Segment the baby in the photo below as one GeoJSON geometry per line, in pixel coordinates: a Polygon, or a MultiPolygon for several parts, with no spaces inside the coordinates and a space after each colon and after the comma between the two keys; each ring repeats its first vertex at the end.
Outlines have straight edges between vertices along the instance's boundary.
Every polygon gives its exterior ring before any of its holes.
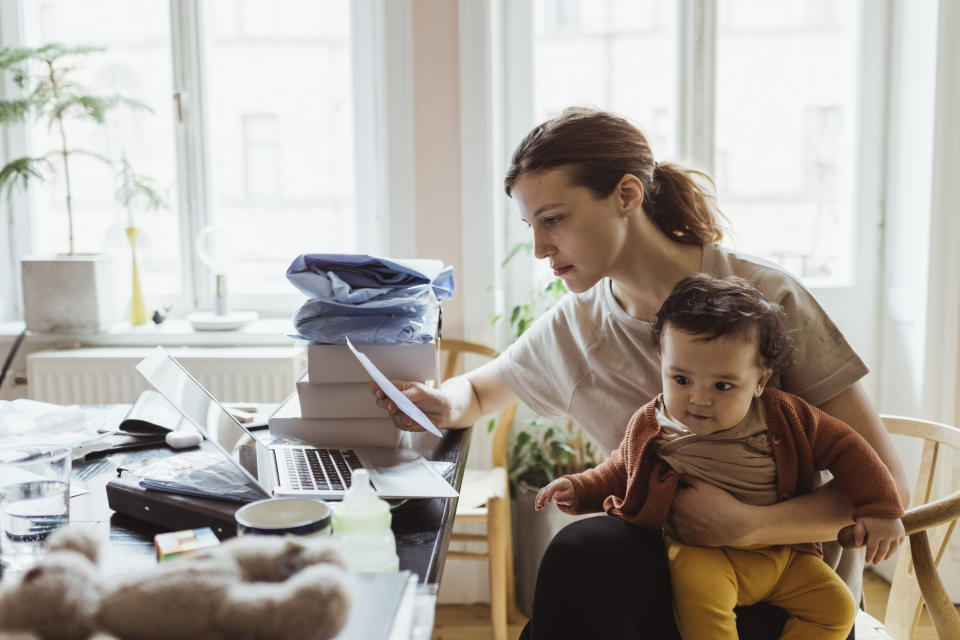
{"type": "MultiPolygon", "coordinates": [[[[815,489],[820,470],[828,469],[852,505],[857,539],[865,538],[868,562],[888,558],[903,540],[902,509],[893,480],[877,454],[853,428],[791,394],[765,386],[788,349],[781,308],[740,278],[717,279],[700,273],[678,283],[659,311],[652,335],[660,353],[663,393],[633,414],[620,448],[597,468],[556,479],[538,492],[536,509],[552,501],[569,514],[603,510],[640,527],[659,528],[665,524],[681,475],[689,475],[723,488],[745,503],[765,506],[815,489]]],[[[765,601],[784,609],[789,616],[781,638],[846,639],[857,611],[850,592],[836,573],[821,560],[819,545],[813,543],[742,548],[689,546],[664,535],[678,627],[683,640],[738,638],[733,608],[765,601]]]]}

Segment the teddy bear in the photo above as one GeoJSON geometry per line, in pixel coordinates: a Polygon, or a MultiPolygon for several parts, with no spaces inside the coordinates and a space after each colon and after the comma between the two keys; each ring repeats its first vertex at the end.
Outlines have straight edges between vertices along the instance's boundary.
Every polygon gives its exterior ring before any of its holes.
{"type": "Polygon", "coordinates": [[[51,536],[43,559],[0,591],[0,630],[31,633],[45,640],[82,640],[103,634],[125,640],[221,640],[234,639],[293,640],[325,640],[336,636],[345,624],[350,604],[350,583],[342,559],[328,539],[246,535],[142,570],[120,573],[103,573],[96,564],[101,540],[87,528],[68,526],[51,536]]]}

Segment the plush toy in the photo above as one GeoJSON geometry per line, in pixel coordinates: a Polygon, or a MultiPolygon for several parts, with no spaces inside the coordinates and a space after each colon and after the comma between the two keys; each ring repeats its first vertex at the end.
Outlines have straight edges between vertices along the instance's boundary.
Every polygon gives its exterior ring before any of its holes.
{"type": "Polygon", "coordinates": [[[100,541],[86,528],[69,527],[54,534],[48,544],[49,552],[32,568],[0,592],[0,630],[32,633],[46,640],[82,640],[104,633],[126,640],[211,640],[244,638],[271,640],[324,640],[334,637],[344,625],[349,607],[349,581],[340,556],[327,540],[246,535],[137,572],[103,574],[96,565],[100,541]]]}

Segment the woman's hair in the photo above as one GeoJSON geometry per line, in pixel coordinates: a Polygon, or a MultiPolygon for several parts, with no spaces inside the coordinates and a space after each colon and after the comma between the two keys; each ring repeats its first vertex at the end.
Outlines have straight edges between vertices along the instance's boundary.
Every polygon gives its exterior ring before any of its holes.
{"type": "Polygon", "coordinates": [[[517,147],[505,178],[505,190],[509,196],[521,174],[559,168],[565,168],[573,185],[587,187],[597,196],[602,198],[610,195],[625,175],[632,174],[642,182],[644,192],[643,208],[663,232],[674,241],[698,245],[722,240],[721,214],[717,208],[713,192],[713,181],[706,173],[672,164],[655,162],[647,140],[641,131],[624,118],[612,113],[587,108],[571,107],[560,115],[534,128],[517,147]]]}
{"type": "Polygon", "coordinates": [[[765,299],[762,293],[741,278],[731,277],[720,279],[702,273],[680,280],[659,309],[653,331],[655,348],[660,349],[663,330],[668,324],[673,328],[702,337],[706,342],[724,336],[742,336],[755,339],[762,365],[776,371],[789,353],[790,341],[785,328],[785,315],[781,306],[765,299]]]}

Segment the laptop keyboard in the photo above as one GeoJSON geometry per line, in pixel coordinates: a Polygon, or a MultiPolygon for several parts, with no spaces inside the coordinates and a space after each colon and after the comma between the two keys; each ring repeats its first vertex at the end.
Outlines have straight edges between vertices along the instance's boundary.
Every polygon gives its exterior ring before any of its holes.
{"type": "Polygon", "coordinates": [[[352,470],[364,467],[352,449],[319,449],[295,447],[275,447],[275,451],[281,487],[291,490],[314,491],[345,490],[352,484],[352,470]]]}

